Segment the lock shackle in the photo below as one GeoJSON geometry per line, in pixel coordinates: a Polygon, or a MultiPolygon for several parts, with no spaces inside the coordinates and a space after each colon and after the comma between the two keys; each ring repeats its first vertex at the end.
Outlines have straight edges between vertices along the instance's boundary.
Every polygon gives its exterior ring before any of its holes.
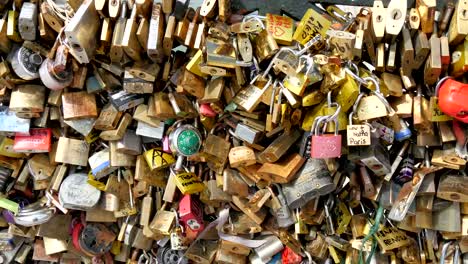
{"type": "Polygon", "coordinates": [[[380,87],[380,85],[378,81],[371,77],[365,77],[361,79],[364,80],[366,85],[368,85],[368,82],[372,82],[375,85],[376,89],[374,92],[375,93],[381,94],[380,87]]]}
{"type": "Polygon", "coordinates": [[[297,53],[293,50],[291,48],[285,47],[283,47],[279,49],[279,50],[275,55],[269,64],[262,76],[263,77],[267,77],[265,76],[269,73],[273,66],[276,60],[279,56],[281,54],[285,52],[290,52],[296,57],[297,57],[297,53]]]}
{"type": "Polygon", "coordinates": [[[332,101],[331,97],[332,91],[329,91],[327,94],[327,103],[328,107],[331,107],[332,103],[332,101]]]}
{"type": "Polygon", "coordinates": [[[261,24],[263,30],[264,29],[266,28],[262,20],[262,19],[266,19],[266,17],[265,16],[253,15],[249,15],[251,16],[246,16],[243,18],[241,27],[243,27],[243,23],[253,20],[255,20],[261,24]]]}
{"type": "Polygon", "coordinates": [[[318,135],[319,130],[318,130],[320,125],[322,122],[327,120],[330,116],[317,116],[314,120],[314,121],[311,128],[311,133],[317,135],[318,135]]]}
{"type": "Polygon", "coordinates": [[[351,111],[348,116],[348,121],[349,125],[353,125],[352,118],[353,120],[354,113],[355,112],[351,111]]]}
{"type": "Polygon", "coordinates": [[[277,187],[276,188],[279,196],[280,195],[284,197],[284,194],[280,185],[276,183],[271,183],[271,184],[270,186],[267,187],[271,188],[271,185],[273,186],[277,187]]]}
{"type": "MultiPolygon", "coordinates": [[[[272,86],[273,81],[272,76],[268,74],[268,79],[267,83],[263,88],[263,89],[267,89],[271,84],[272,86]]],[[[263,78],[267,77],[264,75],[259,75],[261,74],[257,75],[251,80],[250,84],[253,85],[257,80],[260,76],[262,76],[262,78],[263,78]]]]}
{"type": "Polygon", "coordinates": [[[374,96],[375,94],[385,106],[388,113],[393,114],[395,113],[394,109],[393,109],[380,90],[380,86],[378,82],[378,81],[371,77],[364,77],[363,80],[372,82],[375,86],[376,87],[376,91],[373,92],[374,96]]]}
{"type": "Polygon", "coordinates": [[[345,72],[351,76],[354,79],[360,83],[360,85],[367,85],[367,83],[364,79],[359,76],[359,69],[357,65],[350,61],[349,61],[345,68],[344,67],[345,72]]]}
{"type": "Polygon", "coordinates": [[[454,242],[450,241],[447,241],[449,242],[445,242],[442,247],[440,260],[440,264],[444,264],[445,263],[445,259],[447,255],[447,253],[449,246],[454,242]]]}
{"type": "Polygon", "coordinates": [[[335,128],[334,135],[338,135],[339,123],[338,119],[336,118],[330,118],[326,120],[322,129],[322,134],[324,134],[325,133],[327,128],[328,122],[334,122],[335,124],[335,128]]]}
{"type": "MultiPolygon", "coordinates": [[[[271,97],[270,102],[269,114],[272,114],[273,112],[275,99],[276,93],[278,89],[279,83],[278,85],[279,80],[277,78],[273,84],[272,93],[271,97]]],[[[281,101],[281,99],[278,100],[281,101]]]]}
{"type": "Polygon", "coordinates": [[[306,60],[305,61],[307,65],[307,66],[306,70],[305,75],[308,76],[312,70],[315,66],[315,65],[314,61],[312,57],[308,55],[302,55],[300,56],[299,57],[299,64],[303,63],[302,62],[302,60],[306,60]]]}
{"type": "Polygon", "coordinates": [[[176,227],[180,227],[182,230],[183,232],[183,229],[179,222],[179,217],[176,209],[175,208],[171,208],[171,211],[174,212],[175,218],[175,225],[176,227]]]}
{"type": "MultiPolygon", "coordinates": [[[[306,43],[305,44],[303,48],[296,52],[296,53],[298,56],[303,54],[307,52],[309,48],[313,46],[313,45],[321,40],[322,40],[322,38],[321,34],[318,34],[312,38],[306,43]]],[[[298,45],[300,45],[299,43],[298,45]]]]}
{"type": "Polygon", "coordinates": [[[435,96],[438,97],[438,95],[440,88],[443,83],[444,82],[448,79],[454,79],[450,76],[446,76],[444,77],[437,82],[435,89],[435,96]]]}
{"type": "MultiPolygon", "coordinates": [[[[215,134],[215,133],[218,129],[218,128],[222,127],[223,129],[226,125],[225,123],[219,122],[219,121],[221,121],[221,119],[221,117],[218,121],[218,123],[216,123],[210,131],[209,134],[215,134]]],[[[224,117],[222,117],[222,118],[226,118],[224,117]]]]}
{"type": "Polygon", "coordinates": [[[341,24],[348,23],[349,21],[352,17],[352,13],[350,12],[346,12],[335,5],[331,5],[326,8],[327,13],[332,17],[339,21],[341,24]]]}
{"type": "Polygon", "coordinates": [[[354,104],[353,103],[353,108],[352,112],[355,112],[353,113],[357,112],[357,108],[359,107],[360,102],[365,95],[365,93],[361,92],[360,92],[354,104]]]}
{"type": "Polygon", "coordinates": [[[328,121],[335,120],[339,119],[338,118],[338,116],[341,111],[341,105],[336,102],[334,102],[330,104],[331,107],[336,106],[334,107],[338,107],[337,108],[334,114],[330,116],[328,121]]]}

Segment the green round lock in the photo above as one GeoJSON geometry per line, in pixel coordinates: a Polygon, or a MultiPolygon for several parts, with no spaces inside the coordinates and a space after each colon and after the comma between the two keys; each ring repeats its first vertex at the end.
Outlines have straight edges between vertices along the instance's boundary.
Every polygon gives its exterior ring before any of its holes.
{"type": "Polygon", "coordinates": [[[182,125],[174,130],[169,137],[171,144],[171,149],[176,152],[180,155],[185,156],[191,156],[199,152],[202,142],[202,138],[200,133],[194,126],[190,125],[182,125]]]}
{"type": "Polygon", "coordinates": [[[199,135],[193,130],[183,130],[179,135],[177,139],[177,143],[178,149],[181,153],[182,155],[189,156],[196,154],[199,150],[201,145],[201,141],[199,135]]]}

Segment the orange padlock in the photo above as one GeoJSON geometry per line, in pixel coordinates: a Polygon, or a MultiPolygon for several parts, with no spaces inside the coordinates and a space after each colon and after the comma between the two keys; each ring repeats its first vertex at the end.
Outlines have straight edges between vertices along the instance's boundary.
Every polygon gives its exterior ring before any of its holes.
{"type": "Polygon", "coordinates": [[[436,87],[436,96],[438,96],[438,103],[441,110],[445,114],[465,123],[468,123],[468,106],[466,102],[468,101],[468,84],[461,83],[455,80],[450,77],[445,77],[439,81],[436,87]]]}

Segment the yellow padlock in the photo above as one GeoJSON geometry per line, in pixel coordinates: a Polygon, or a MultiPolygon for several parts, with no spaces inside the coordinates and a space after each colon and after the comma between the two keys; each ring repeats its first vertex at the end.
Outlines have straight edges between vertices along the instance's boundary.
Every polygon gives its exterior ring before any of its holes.
{"type": "Polygon", "coordinates": [[[201,180],[199,179],[195,173],[189,172],[176,173],[171,170],[171,172],[175,175],[174,179],[177,187],[178,187],[182,194],[192,194],[201,192],[204,190],[205,186],[201,180]]]}
{"type": "Polygon", "coordinates": [[[144,152],[144,157],[148,164],[151,170],[157,170],[165,168],[175,163],[176,160],[175,160],[174,156],[168,153],[163,152],[162,149],[158,148],[154,148],[144,152]]]}

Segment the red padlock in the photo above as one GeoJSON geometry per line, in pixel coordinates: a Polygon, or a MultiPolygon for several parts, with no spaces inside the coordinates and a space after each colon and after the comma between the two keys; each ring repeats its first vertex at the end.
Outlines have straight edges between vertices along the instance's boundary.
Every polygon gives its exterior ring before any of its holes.
{"type": "Polygon", "coordinates": [[[300,264],[302,261],[302,256],[301,256],[297,254],[291,249],[289,247],[285,247],[285,248],[282,253],[282,263],[285,264],[300,264]]]}
{"type": "Polygon", "coordinates": [[[216,117],[217,115],[217,113],[211,108],[210,104],[201,104],[199,107],[199,111],[201,115],[208,117],[216,117]]]}
{"type": "Polygon", "coordinates": [[[201,206],[199,202],[192,196],[187,194],[182,197],[179,204],[179,212],[180,220],[183,224],[185,228],[187,234],[190,233],[196,237],[204,228],[203,215],[203,211],[201,206]],[[187,230],[195,231],[192,233],[187,230]]]}
{"type": "Polygon", "coordinates": [[[468,84],[461,83],[449,77],[445,77],[439,81],[436,87],[436,96],[438,96],[438,101],[439,107],[443,113],[456,119],[462,121],[460,122],[468,123],[468,84]]]}

